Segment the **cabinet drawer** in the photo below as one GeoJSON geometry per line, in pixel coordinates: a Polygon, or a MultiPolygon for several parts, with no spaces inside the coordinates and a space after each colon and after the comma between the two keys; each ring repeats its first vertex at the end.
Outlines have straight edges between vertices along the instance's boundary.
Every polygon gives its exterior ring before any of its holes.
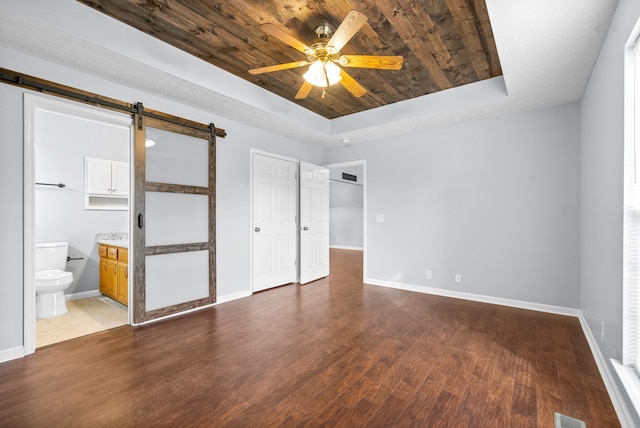
{"type": "Polygon", "coordinates": [[[107,250],[108,258],[111,259],[117,260],[118,256],[118,249],[115,247],[108,247],[107,250]]]}
{"type": "Polygon", "coordinates": [[[124,249],[120,248],[119,250],[118,248],[118,261],[121,262],[127,263],[128,261],[128,249],[124,249]]]}
{"type": "Polygon", "coordinates": [[[102,257],[107,257],[107,246],[102,244],[100,244],[99,247],[99,256],[102,257]]]}

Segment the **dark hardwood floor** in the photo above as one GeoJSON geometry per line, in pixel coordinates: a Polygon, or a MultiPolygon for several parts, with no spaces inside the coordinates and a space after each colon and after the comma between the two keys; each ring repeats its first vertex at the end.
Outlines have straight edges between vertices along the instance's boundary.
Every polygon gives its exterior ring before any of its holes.
{"type": "Polygon", "coordinates": [[[137,328],[123,327],[39,349],[32,356],[0,364],[0,426],[21,427],[58,426],[70,427],[187,426],[244,427],[295,426],[553,427],[553,411],[584,420],[589,428],[620,426],[577,318],[574,318],[415,293],[362,284],[360,251],[332,250],[331,277],[310,284],[285,286],[177,318],[137,328]]]}

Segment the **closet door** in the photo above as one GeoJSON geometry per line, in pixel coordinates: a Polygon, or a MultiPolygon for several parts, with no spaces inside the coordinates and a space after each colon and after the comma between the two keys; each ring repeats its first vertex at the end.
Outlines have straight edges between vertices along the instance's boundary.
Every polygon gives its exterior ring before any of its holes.
{"type": "Polygon", "coordinates": [[[329,275],[329,169],[320,166],[301,161],[300,167],[300,279],[302,285],[329,275]]]}
{"type": "Polygon", "coordinates": [[[255,292],[294,282],[296,278],[296,170],[297,166],[295,162],[253,152],[252,160],[252,291],[255,292]]]}
{"type": "Polygon", "coordinates": [[[136,194],[135,227],[136,245],[135,300],[134,321],[138,323],[212,303],[216,301],[215,238],[215,135],[204,130],[176,124],[155,118],[145,117],[136,137],[136,194]]]}

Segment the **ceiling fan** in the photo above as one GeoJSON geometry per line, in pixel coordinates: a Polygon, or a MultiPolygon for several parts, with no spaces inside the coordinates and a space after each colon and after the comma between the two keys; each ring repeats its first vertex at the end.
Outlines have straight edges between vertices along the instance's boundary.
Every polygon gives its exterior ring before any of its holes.
{"type": "Polygon", "coordinates": [[[308,46],[274,24],[268,23],[260,26],[264,32],[276,38],[303,53],[307,56],[307,60],[280,64],[247,70],[253,75],[302,67],[310,65],[309,69],[303,76],[305,80],[294,98],[299,99],[306,98],[314,86],[323,87],[322,97],[324,98],[326,88],[339,82],[355,97],[362,97],[368,91],[340,67],[366,68],[394,70],[401,69],[403,62],[403,56],[349,55],[341,55],[340,51],[363,25],[367,22],[367,17],[356,10],[351,10],[333,34],[328,24],[319,25],[315,31],[318,37],[312,44],[308,46]]]}

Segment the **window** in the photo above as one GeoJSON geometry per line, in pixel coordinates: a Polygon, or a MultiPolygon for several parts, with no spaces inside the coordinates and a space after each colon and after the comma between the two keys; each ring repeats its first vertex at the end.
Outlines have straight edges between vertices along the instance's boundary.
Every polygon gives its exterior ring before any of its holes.
{"type": "Polygon", "coordinates": [[[625,79],[624,83],[625,99],[624,170],[624,265],[623,279],[624,283],[623,306],[623,359],[622,364],[614,361],[614,365],[636,410],[640,415],[640,170],[639,165],[640,149],[640,22],[639,21],[627,45],[625,53],[625,79]]]}

